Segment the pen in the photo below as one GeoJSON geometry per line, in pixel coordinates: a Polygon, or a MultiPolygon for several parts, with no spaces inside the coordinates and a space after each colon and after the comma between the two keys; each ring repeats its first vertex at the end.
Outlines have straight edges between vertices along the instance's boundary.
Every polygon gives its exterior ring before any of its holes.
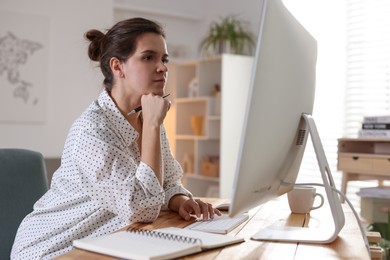
{"type": "MultiPolygon", "coordinates": [[[[142,110],[142,106],[140,106],[136,108],[129,112],[127,115],[130,115],[138,112],[142,110]]],[[[162,97],[165,98],[169,96],[171,94],[167,94],[162,97]]]]}

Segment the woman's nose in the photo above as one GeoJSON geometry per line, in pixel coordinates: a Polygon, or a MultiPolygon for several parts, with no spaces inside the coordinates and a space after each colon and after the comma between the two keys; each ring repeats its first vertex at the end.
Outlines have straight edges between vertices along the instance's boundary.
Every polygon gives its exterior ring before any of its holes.
{"type": "Polygon", "coordinates": [[[160,72],[167,72],[168,70],[167,64],[163,62],[160,62],[158,65],[157,70],[160,72]]]}

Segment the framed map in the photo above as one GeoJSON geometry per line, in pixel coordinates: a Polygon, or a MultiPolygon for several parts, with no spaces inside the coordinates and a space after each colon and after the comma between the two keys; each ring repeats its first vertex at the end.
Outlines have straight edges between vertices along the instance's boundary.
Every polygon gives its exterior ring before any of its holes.
{"type": "Polygon", "coordinates": [[[18,13],[0,12],[0,123],[25,122],[45,122],[46,118],[47,102],[48,62],[49,24],[49,18],[45,16],[18,13]]]}

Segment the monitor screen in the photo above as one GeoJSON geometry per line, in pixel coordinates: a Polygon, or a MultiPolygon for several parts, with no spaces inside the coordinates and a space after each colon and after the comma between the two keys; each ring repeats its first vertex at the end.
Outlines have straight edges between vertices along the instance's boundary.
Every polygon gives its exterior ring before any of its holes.
{"type": "Polygon", "coordinates": [[[302,114],[312,114],[315,92],[317,48],[316,41],[285,7],[280,0],[264,0],[262,8],[257,44],[245,114],[236,167],[229,213],[232,217],[285,193],[292,188],[282,183],[295,183],[298,174],[305,147],[308,134],[306,123],[302,118],[302,114]]]}

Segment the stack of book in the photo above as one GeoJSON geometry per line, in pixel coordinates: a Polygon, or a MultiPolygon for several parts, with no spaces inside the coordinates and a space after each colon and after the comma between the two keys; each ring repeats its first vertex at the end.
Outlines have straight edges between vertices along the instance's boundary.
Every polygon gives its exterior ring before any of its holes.
{"type": "Polygon", "coordinates": [[[386,115],[382,116],[367,116],[363,118],[362,129],[359,130],[359,137],[363,137],[384,138],[390,138],[390,115],[386,115]]]}

